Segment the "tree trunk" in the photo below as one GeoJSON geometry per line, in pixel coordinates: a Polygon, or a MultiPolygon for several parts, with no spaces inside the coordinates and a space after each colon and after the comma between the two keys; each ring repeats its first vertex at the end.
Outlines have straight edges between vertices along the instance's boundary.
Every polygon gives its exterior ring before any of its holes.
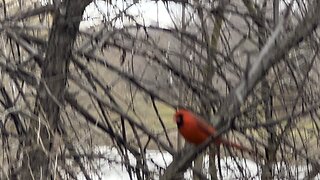
{"type": "MultiPolygon", "coordinates": [[[[268,136],[267,145],[265,148],[266,160],[264,164],[262,166],[262,170],[261,179],[265,180],[272,179],[274,174],[273,169],[273,165],[276,161],[277,140],[276,136],[277,137],[275,129],[273,127],[269,127],[268,129],[267,127],[268,136]]],[[[264,100],[265,119],[267,120],[272,118],[272,97],[270,94],[270,88],[266,79],[262,79],[262,87],[263,91],[262,92],[262,96],[264,100]]]]}
{"type": "MultiPolygon", "coordinates": [[[[277,140],[276,130],[272,127],[270,127],[266,129],[268,133],[267,146],[265,149],[266,159],[265,164],[262,165],[262,170],[261,179],[265,180],[272,179],[273,179],[274,174],[273,169],[273,164],[276,162],[277,140]]],[[[269,85],[268,80],[264,78],[261,85],[262,87],[262,95],[264,107],[265,120],[267,121],[271,119],[272,119],[272,110],[273,106],[272,101],[271,89],[269,85]]],[[[278,23],[279,7],[279,2],[278,0],[274,0],[273,8],[274,14],[274,26],[275,28],[278,23]]],[[[263,28],[259,27],[259,39],[259,46],[261,49],[264,45],[266,37],[266,34],[263,28]],[[265,37],[264,39],[261,38],[265,37]]],[[[264,15],[263,13],[262,22],[266,21],[265,20],[264,15]]]]}
{"type": "MultiPolygon", "coordinates": [[[[219,16],[215,17],[215,20],[212,34],[210,40],[211,40],[208,51],[208,61],[206,67],[204,80],[206,84],[211,85],[212,85],[212,79],[214,75],[214,66],[213,62],[215,58],[214,55],[215,57],[214,51],[218,48],[218,44],[221,32],[223,21],[224,10],[227,4],[226,3],[228,2],[221,0],[219,2],[219,6],[221,10],[219,16]]],[[[217,168],[215,163],[216,157],[216,152],[217,154],[216,148],[211,148],[210,146],[209,151],[209,172],[211,179],[212,180],[217,180],[218,178],[217,168]]],[[[205,105],[204,110],[206,117],[210,118],[212,124],[212,122],[213,122],[211,118],[213,118],[211,111],[211,109],[207,109],[211,106],[209,105],[205,105]]]]}
{"type": "Polygon", "coordinates": [[[31,147],[30,151],[25,152],[23,163],[23,171],[22,175],[23,179],[53,179],[55,175],[53,164],[54,162],[58,144],[59,137],[63,131],[60,118],[60,111],[63,107],[64,97],[64,93],[66,88],[67,76],[72,48],[75,40],[85,7],[92,1],[89,0],[66,0],[62,2],[56,0],[55,3],[56,9],[53,15],[53,22],[49,37],[45,60],[42,64],[41,70],[42,70],[40,86],[38,93],[35,111],[39,115],[39,119],[44,119],[44,121],[36,122],[33,121],[30,125],[29,131],[31,136],[25,144],[31,147]]]}

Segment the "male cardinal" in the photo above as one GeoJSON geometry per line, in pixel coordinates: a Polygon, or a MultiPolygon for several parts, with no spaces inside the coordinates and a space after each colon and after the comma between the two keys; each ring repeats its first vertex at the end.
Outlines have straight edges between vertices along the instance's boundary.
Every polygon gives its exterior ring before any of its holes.
{"type": "MultiPolygon", "coordinates": [[[[215,135],[216,131],[215,127],[210,124],[201,118],[194,114],[188,110],[184,109],[178,109],[174,115],[174,119],[177,125],[180,134],[184,137],[186,141],[193,144],[198,145],[204,142],[205,142],[206,139],[212,135],[215,135]]],[[[244,147],[239,144],[231,142],[220,137],[217,137],[214,141],[214,142],[217,146],[221,144],[229,147],[233,147],[238,149],[250,152],[251,151],[244,147]]]]}

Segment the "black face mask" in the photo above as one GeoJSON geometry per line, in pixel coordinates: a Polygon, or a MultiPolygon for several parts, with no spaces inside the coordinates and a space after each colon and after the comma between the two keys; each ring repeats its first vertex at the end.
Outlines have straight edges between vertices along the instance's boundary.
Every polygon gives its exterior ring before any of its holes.
{"type": "Polygon", "coordinates": [[[176,118],[177,127],[179,128],[182,127],[183,123],[183,115],[181,114],[179,114],[176,118]]]}

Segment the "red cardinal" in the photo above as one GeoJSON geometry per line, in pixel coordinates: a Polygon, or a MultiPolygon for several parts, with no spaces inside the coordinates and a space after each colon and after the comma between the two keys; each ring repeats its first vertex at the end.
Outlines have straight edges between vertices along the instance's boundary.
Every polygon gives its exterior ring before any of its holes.
{"type": "MultiPolygon", "coordinates": [[[[193,144],[198,145],[204,142],[207,138],[216,133],[216,129],[210,124],[196,115],[189,111],[185,109],[178,109],[174,115],[174,119],[177,125],[178,129],[180,133],[185,139],[188,142],[193,144]]],[[[239,144],[231,142],[220,137],[219,137],[215,139],[214,143],[217,145],[223,144],[223,145],[236,148],[240,150],[248,151],[250,152],[251,151],[244,147],[239,144]]]]}

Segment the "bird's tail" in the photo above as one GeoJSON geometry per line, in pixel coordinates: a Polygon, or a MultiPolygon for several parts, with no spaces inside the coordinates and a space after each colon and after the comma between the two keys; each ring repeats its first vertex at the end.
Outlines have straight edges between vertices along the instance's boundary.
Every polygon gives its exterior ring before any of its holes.
{"type": "Polygon", "coordinates": [[[237,143],[231,142],[227,140],[223,139],[221,140],[221,144],[228,147],[232,147],[237,149],[243,151],[250,153],[252,153],[254,152],[250,149],[244,146],[237,143]]]}
{"type": "Polygon", "coordinates": [[[228,141],[229,140],[221,139],[220,142],[223,145],[229,147],[235,148],[243,152],[249,153],[248,154],[256,157],[261,158],[263,159],[264,157],[260,152],[256,151],[255,151],[237,143],[228,141]]]}

